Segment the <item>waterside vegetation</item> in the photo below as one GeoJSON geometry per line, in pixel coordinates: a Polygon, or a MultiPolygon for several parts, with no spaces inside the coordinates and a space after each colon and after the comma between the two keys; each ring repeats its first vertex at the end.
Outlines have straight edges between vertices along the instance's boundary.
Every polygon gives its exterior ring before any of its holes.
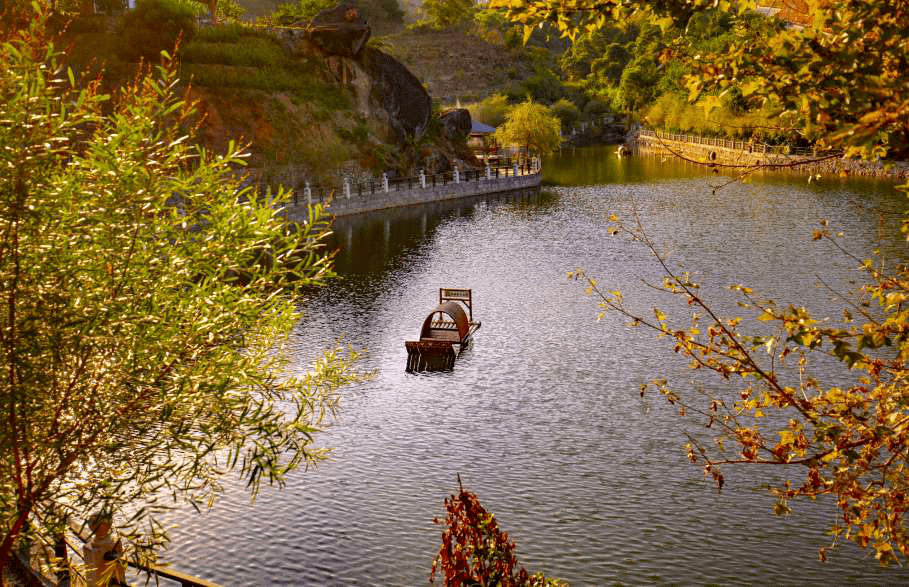
{"type": "MultiPolygon", "coordinates": [[[[727,467],[755,463],[783,472],[783,480],[768,477],[768,489],[777,497],[776,514],[786,514],[798,499],[827,499],[836,503],[840,516],[830,524],[831,547],[846,539],[870,550],[882,564],[903,563],[909,556],[909,533],[906,518],[909,490],[909,269],[902,258],[891,261],[871,252],[849,252],[840,243],[841,233],[822,219],[813,239],[830,242],[858,272],[859,289],[829,285],[842,301],[842,316],[814,316],[798,304],[783,307],[740,284],[732,284],[746,317],[719,315],[687,272],[678,269],[649,237],[640,218],[621,219],[613,215],[614,230],[649,249],[666,274],[659,288],[682,306],[695,309],[689,325],[674,324],[659,307],[643,313],[616,291],[579,269],[568,276],[586,283],[588,292],[599,300],[602,318],[614,313],[671,341],[670,348],[688,359],[692,368],[709,371],[730,383],[724,392],[703,395],[679,382],[658,379],[642,386],[641,394],[654,388],[684,417],[689,413],[709,431],[689,433],[688,456],[723,488],[727,467]],[[824,384],[824,359],[832,357],[838,363],[837,385],[824,384]]],[[[808,3],[805,25],[794,28],[777,19],[754,20],[752,2],[601,2],[592,10],[580,10],[578,4],[520,0],[502,3],[513,17],[529,28],[548,24],[573,39],[597,37],[611,20],[642,19],[678,35],[659,52],[663,65],[681,64],[689,101],[705,101],[709,110],[734,95],[746,109],[773,106],[782,110],[774,128],[826,148],[841,148],[848,158],[903,157],[909,147],[909,61],[909,2],[868,0],[808,3]],[[750,34],[748,43],[703,47],[699,38],[688,34],[690,24],[711,11],[726,13],[750,34]]],[[[902,232],[909,238],[909,219],[903,219],[902,232]]],[[[829,546],[818,551],[824,560],[829,546]]]]}
{"type": "MultiPolygon", "coordinates": [[[[0,140],[3,172],[0,176],[0,275],[5,309],[0,320],[0,359],[4,375],[0,390],[0,568],[5,568],[16,550],[42,546],[52,552],[69,519],[88,520],[98,513],[113,514],[114,526],[126,543],[126,557],[151,561],[166,538],[155,514],[180,503],[204,508],[223,490],[219,479],[234,471],[245,478],[253,495],[262,482],[281,484],[290,471],[325,455],[313,446],[314,436],[335,410],[338,386],[353,380],[353,351],[332,348],[305,373],[290,370],[283,343],[299,319],[298,297],[331,277],[331,254],[321,245],[329,224],[320,206],[295,231],[285,224],[278,208],[290,195],[282,190],[262,199],[239,182],[232,170],[244,157],[235,147],[220,155],[194,145],[186,131],[194,117],[191,103],[177,97],[176,68],[167,62],[154,73],[145,70],[113,96],[102,93],[100,82],[81,83],[62,63],[48,32],[46,8],[39,4],[19,14],[23,27],[4,31],[0,51],[0,140]]],[[[44,564],[67,565],[51,556],[44,564]]]]}

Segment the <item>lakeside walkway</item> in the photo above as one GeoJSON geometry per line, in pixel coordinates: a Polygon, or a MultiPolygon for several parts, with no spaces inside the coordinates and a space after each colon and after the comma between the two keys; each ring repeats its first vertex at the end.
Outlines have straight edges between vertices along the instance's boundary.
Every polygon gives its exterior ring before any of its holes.
{"type": "Polygon", "coordinates": [[[855,160],[843,158],[843,152],[838,150],[820,151],[810,148],[781,145],[769,145],[747,141],[645,130],[640,130],[632,138],[633,147],[645,153],[669,154],[694,162],[743,171],[754,169],[784,170],[810,174],[842,174],[858,176],[890,178],[896,180],[909,178],[909,163],[903,162],[855,160]]]}
{"type": "Polygon", "coordinates": [[[335,217],[405,206],[409,206],[490,194],[504,194],[531,189],[538,189],[541,184],[542,173],[539,164],[521,166],[517,165],[462,172],[456,170],[442,174],[416,176],[391,180],[386,177],[376,180],[363,181],[345,180],[341,186],[336,188],[311,187],[307,185],[295,191],[293,202],[286,210],[286,217],[289,221],[300,222],[307,220],[309,205],[318,203],[327,204],[328,211],[335,217]]]}

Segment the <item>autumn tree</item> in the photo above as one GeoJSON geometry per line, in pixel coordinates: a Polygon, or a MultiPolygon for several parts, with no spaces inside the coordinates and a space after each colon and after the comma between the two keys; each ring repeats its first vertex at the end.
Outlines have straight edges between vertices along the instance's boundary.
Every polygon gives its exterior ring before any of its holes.
{"type": "Polygon", "coordinates": [[[518,146],[523,148],[525,156],[538,155],[545,155],[557,149],[561,140],[561,124],[559,118],[554,115],[547,106],[529,100],[512,108],[505,116],[505,120],[495,133],[496,140],[501,144],[518,146]]]}
{"type": "MultiPolygon", "coordinates": [[[[845,538],[871,550],[882,564],[909,559],[909,531],[906,518],[909,497],[909,269],[902,259],[889,267],[871,255],[857,255],[841,247],[838,232],[822,221],[814,239],[830,241],[865,277],[856,299],[845,298],[842,316],[813,316],[797,304],[785,307],[761,298],[745,285],[732,285],[749,320],[718,315],[688,274],[675,269],[635,218],[621,220],[613,216],[616,234],[623,234],[649,248],[666,273],[660,289],[696,311],[689,324],[674,324],[660,308],[647,315],[633,308],[621,295],[580,270],[569,275],[586,282],[589,292],[598,298],[603,312],[624,315],[632,325],[648,328],[669,340],[672,349],[688,358],[692,368],[716,372],[733,387],[707,398],[682,388],[678,383],[659,378],[641,389],[655,388],[683,412],[701,417],[715,443],[691,434],[687,455],[722,487],[724,465],[759,464],[802,469],[795,479],[772,484],[777,513],[787,513],[793,498],[833,499],[841,512],[831,529],[834,543],[845,538]],[[820,384],[828,356],[838,361],[837,386],[820,384]]],[[[847,157],[904,157],[909,151],[909,1],[847,0],[840,2],[807,2],[803,28],[778,19],[761,24],[764,34],[751,43],[733,44],[718,52],[693,52],[683,32],[664,52],[662,60],[684,59],[691,72],[683,79],[694,101],[704,92],[739,92],[742,99],[757,105],[772,100],[785,111],[780,123],[822,146],[843,148],[847,157]]],[[[530,27],[546,23],[574,39],[633,14],[645,14],[650,21],[663,26],[682,25],[701,10],[716,6],[739,17],[755,4],[705,0],[654,2],[515,0],[503,4],[517,20],[530,27]]],[[[909,219],[901,227],[909,237],[909,219]]]]}
{"type": "Polygon", "coordinates": [[[572,39],[586,38],[608,24],[632,22],[640,16],[668,31],[675,24],[679,35],[661,52],[660,60],[667,65],[680,59],[692,70],[683,80],[692,101],[705,92],[716,92],[704,105],[709,108],[719,103],[723,93],[737,90],[748,104],[760,107],[770,100],[782,110],[781,125],[824,147],[845,149],[847,156],[905,158],[909,150],[909,88],[905,77],[909,67],[909,0],[857,0],[804,2],[799,19],[809,24],[795,27],[782,18],[751,19],[757,3],[747,0],[669,0],[665,1],[575,0],[492,0],[491,6],[503,9],[529,32],[539,25],[572,39]],[[692,45],[688,25],[692,18],[714,8],[731,14],[749,42],[733,43],[716,50],[692,45]],[[750,28],[761,29],[749,36],[750,28]]]}
{"type": "Polygon", "coordinates": [[[352,377],[349,352],[331,350],[306,374],[289,373],[285,342],[299,317],[297,295],[331,276],[330,260],[321,243],[328,229],[320,207],[313,207],[309,220],[293,229],[284,224],[281,211],[290,197],[284,190],[264,196],[241,184],[235,172],[243,157],[234,147],[221,156],[193,146],[184,129],[191,128],[192,106],[175,96],[174,66],[162,67],[156,75],[142,73],[114,99],[99,93],[97,81],[80,90],[72,73],[61,68],[45,27],[46,17],[37,4],[27,29],[7,32],[0,45],[0,363],[0,569],[6,566],[14,549],[25,542],[53,545],[53,532],[67,516],[85,520],[100,511],[110,512],[131,556],[148,554],[164,540],[153,521],[158,496],[203,507],[221,492],[220,480],[232,470],[242,475],[254,493],[262,481],[281,484],[290,470],[322,456],[311,444],[321,421],[335,409],[338,386],[352,377]]]}
{"type": "Polygon", "coordinates": [[[434,583],[437,573],[441,578],[445,587],[465,587],[469,586],[494,587],[558,587],[566,585],[558,579],[547,578],[541,573],[532,574],[518,565],[514,543],[509,538],[508,534],[500,529],[494,515],[484,508],[476,495],[463,489],[459,479],[459,493],[445,498],[445,505],[447,514],[444,520],[435,519],[434,523],[446,526],[442,533],[442,543],[437,557],[433,560],[430,583],[434,583]]]}

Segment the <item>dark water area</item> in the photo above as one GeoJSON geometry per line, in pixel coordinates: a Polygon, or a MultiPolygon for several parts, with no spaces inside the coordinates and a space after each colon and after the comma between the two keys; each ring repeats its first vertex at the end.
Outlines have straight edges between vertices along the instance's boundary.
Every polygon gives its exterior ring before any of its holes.
{"type": "MultiPolygon", "coordinates": [[[[444,515],[443,498],[457,490],[457,474],[517,543],[521,564],[578,585],[906,585],[907,569],[882,569],[864,552],[846,543],[820,564],[816,551],[831,542],[824,532],[838,518],[835,506],[827,501],[793,504],[793,515],[776,518],[764,482],[802,472],[728,467],[722,494],[684,454],[685,432],[703,436],[703,427],[653,396],[639,396],[640,383],[667,376],[681,392],[692,388],[735,397],[738,387],[689,370],[667,343],[613,315],[597,321],[597,305],[566,273],[582,266],[606,287],[623,291],[629,306],[647,314],[655,304],[682,322],[690,312],[647,285],[660,283],[660,266],[640,244],[612,234],[608,215],[638,219],[674,266],[684,265],[721,312],[740,313],[726,286],[741,282],[782,304],[798,302],[819,315],[837,316],[839,301],[823,283],[846,291],[861,285],[854,261],[810,237],[821,217],[845,233],[842,245],[864,257],[878,246],[889,263],[907,258],[898,227],[906,202],[891,184],[766,175],[731,184],[701,169],[653,157],[617,158],[609,147],[563,152],[546,162],[543,192],[411,208],[341,219],[335,225],[339,278],[304,303],[305,316],[291,341],[299,369],[340,337],[368,350],[362,368],[377,371],[373,380],[345,389],[339,419],[317,438],[320,445],[334,448],[331,460],[293,475],[283,490],[264,488],[252,504],[240,481],[229,481],[225,497],[208,513],[176,515],[169,557],[178,568],[227,585],[426,585],[442,529],[432,519],[444,515]],[[473,288],[475,317],[484,324],[450,373],[407,374],[404,341],[417,337],[424,315],[436,304],[439,286],[473,288]]],[[[822,363],[816,376],[829,382],[838,374],[822,363]]]]}

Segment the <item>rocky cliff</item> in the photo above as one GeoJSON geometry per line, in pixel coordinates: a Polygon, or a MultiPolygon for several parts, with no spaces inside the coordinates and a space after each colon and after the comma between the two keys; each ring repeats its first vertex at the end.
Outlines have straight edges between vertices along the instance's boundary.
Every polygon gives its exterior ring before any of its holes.
{"type": "Polygon", "coordinates": [[[433,106],[431,98],[421,82],[399,61],[378,49],[368,46],[371,30],[354,5],[343,4],[320,13],[303,28],[275,29],[273,33],[291,53],[302,58],[322,59],[334,81],[352,100],[354,109],[364,120],[371,134],[394,149],[386,170],[398,174],[414,173],[418,167],[432,172],[449,170],[454,164],[464,168],[478,165],[469,149],[464,146],[464,136],[455,136],[439,130],[441,122],[433,117],[433,106]]]}

